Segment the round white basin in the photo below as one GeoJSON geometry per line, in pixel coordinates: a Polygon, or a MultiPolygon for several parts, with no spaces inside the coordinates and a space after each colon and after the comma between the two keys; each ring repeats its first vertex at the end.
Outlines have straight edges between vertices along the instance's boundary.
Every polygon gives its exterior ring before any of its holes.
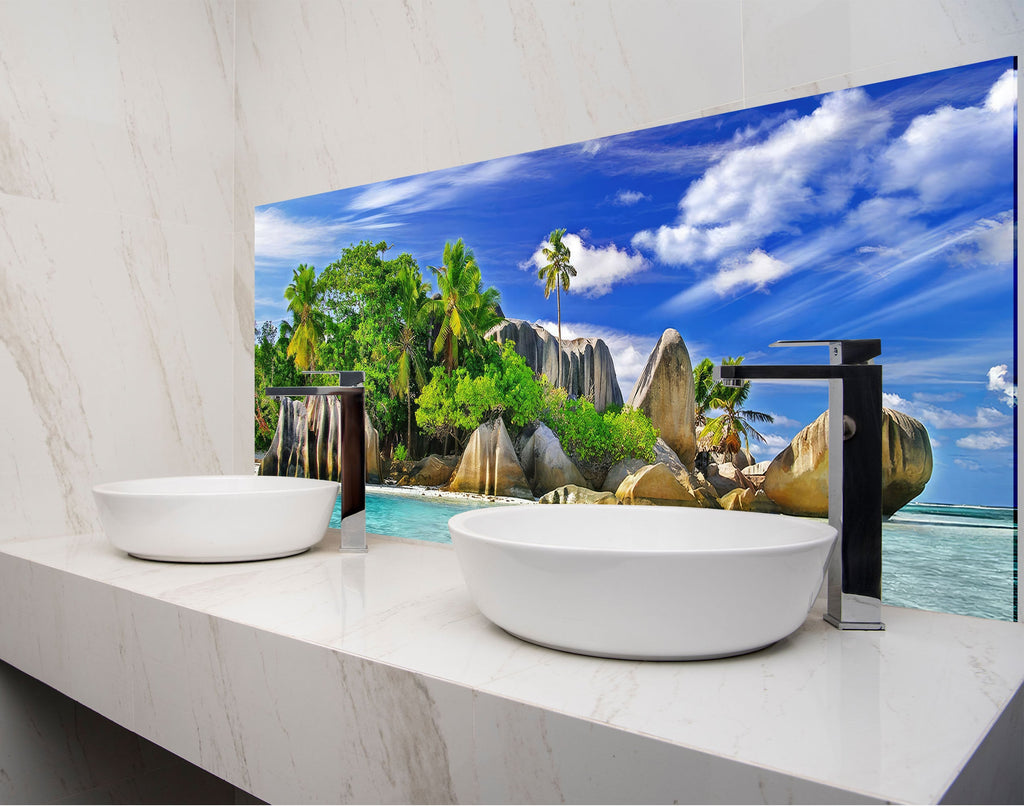
{"type": "Polygon", "coordinates": [[[268,559],[287,556],[307,550],[322,539],[333,512],[339,487],[337,482],[301,478],[247,475],[243,476],[189,476],[122,481],[97,485],[93,491],[105,533],[114,546],[142,559],[185,562],[224,562],[268,559]]]}
{"type": "Polygon", "coordinates": [[[594,505],[541,505],[470,511],[452,517],[448,526],[468,588],[479,609],[489,620],[516,636],[544,646],[589,655],[631,659],[674,660],[715,658],[755,651],[788,636],[803,624],[820,588],[837,531],[826,523],[779,515],[673,507],[594,505]]]}

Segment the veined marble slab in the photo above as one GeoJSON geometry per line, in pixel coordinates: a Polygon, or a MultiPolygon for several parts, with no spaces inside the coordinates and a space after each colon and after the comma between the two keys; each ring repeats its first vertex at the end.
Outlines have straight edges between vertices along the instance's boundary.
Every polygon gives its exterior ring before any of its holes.
{"type": "Polygon", "coordinates": [[[658,663],[596,659],[536,647],[507,635],[481,616],[469,598],[450,545],[374,537],[367,555],[341,555],[325,544],[303,555],[268,562],[213,565],[164,564],[131,559],[98,535],[7,542],[0,546],[0,657],[92,708],[265,800],[297,802],[856,802],[1019,801],[1024,797],[1024,633],[1023,625],[885,607],[885,633],[840,632],[824,624],[816,611],[795,635],[759,653],[717,661],[658,663]]]}

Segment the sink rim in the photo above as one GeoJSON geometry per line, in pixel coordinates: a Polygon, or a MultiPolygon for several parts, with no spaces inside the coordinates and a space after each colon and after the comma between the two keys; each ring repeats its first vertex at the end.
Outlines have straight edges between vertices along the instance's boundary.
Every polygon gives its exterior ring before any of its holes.
{"type": "Polygon", "coordinates": [[[261,495],[284,493],[294,494],[306,490],[318,490],[330,485],[337,488],[339,482],[298,477],[243,474],[205,474],[201,475],[180,475],[142,478],[106,482],[94,485],[92,489],[94,494],[137,497],[146,496],[168,497],[221,495],[261,495]],[[212,485],[222,485],[218,488],[185,488],[170,489],[146,488],[158,483],[166,484],[175,482],[202,482],[212,485]],[[223,482],[243,482],[251,485],[232,487],[223,482]]]}
{"type": "MultiPolygon", "coordinates": [[[[458,536],[486,541],[494,544],[534,548],[541,551],[562,551],[570,553],[593,553],[653,555],[687,555],[758,554],[800,551],[816,545],[830,543],[836,539],[838,531],[825,521],[778,514],[665,506],[660,508],[670,511],[682,509],[693,512],[696,517],[710,517],[744,521],[750,524],[783,524],[804,533],[799,539],[786,542],[743,545],[717,545],[697,547],[681,545],[665,546],[648,546],[626,543],[599,546],[591,545],[574,545],[544,542],[553,536],[540,532],[513,537],[486,534],[471,525],[474,520],[490,521],[509,516],[500,510],[471,510],[454,516],[448,521],[454,544],[456,537],[452,525],[466,534],[458,536]]],[[[628,505],[574,504],[560,504],[555,506],[569,508],[576,512],[600,510],[611,518],[625,518],[635,513],[626,511],[628,505]]],[[[629,538],[651,539],[649,534],[629,538]]],[[[537,514],[523,516],[541,518],[540,510],[537,514]]],[[[562,534],[554,534],[556,540],[567,536],[562,534]]],[[[646,511],[656,507],[641,507],[646,511]]]]}

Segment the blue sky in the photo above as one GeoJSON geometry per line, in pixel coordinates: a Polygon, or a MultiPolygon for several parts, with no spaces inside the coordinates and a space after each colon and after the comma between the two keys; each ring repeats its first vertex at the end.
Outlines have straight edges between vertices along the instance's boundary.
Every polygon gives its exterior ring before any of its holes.
{"type": "MultiPolygon", "coordinates": [[[[545,300],[536,269],[549,231],[564,227],[577,277],[562,301],[563,337],[598,336],[609,344],[625,398],[662,331],[672,326],[682,334],[693,362],[743,354],[748,362],[825,363],[824,349],[768,347],[776,339],[881,338],[885,404],[923,421],[931,437],[936,468],[921,501],[1009,506],[1013,504],[1013,423],[1016,392],[1014,337],[1014,162],[1016,83],[1012,59],[1003,59],[277,203],[256,209],[256,320],[286,318],[283,292],[299,262],[324,267],[352,242],[382,240],[415,257],[428,281],[447,241],[462,238],[475,253],[486,284],[499,288],[506,316],[540,322],[554,331],[555,299],[545,300]]],[[[756,458],[771,458],[828,405],[826,386],[758,383],[747,405],[777,416],[764,430],[769,443],[751,445],[756,458]]]]}

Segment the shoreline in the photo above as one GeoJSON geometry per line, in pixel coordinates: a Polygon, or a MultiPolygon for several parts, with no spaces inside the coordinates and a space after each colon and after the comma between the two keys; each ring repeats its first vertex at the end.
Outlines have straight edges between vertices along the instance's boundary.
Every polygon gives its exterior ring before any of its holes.
{"type": "MultiPolygon", "coordinates": [[[[414,485],[378,484],[366,483],[367,492],[376,492],[389,495],[412,497],[425,497],[456,501],[468,501],[507,504],[538,504],[538,500],[460,492],[444,491],[436,488],[414,485]]],[[[259,474],[260,461],[255,461],[253,474],[259,474]]]]}
{"type": "Polygon", "coordinates": [[[442,500],[483,502],[503,504],[535,504],[540,503],[535,499],[531,500],[522,498],[488,495],[460,492],[446,491],[430,487],[410,485],[399,486],[392,484],[368,484],[365,485],[367,492],[376,492],[384,494],[397,496],[438,498],[442,500]]]}

